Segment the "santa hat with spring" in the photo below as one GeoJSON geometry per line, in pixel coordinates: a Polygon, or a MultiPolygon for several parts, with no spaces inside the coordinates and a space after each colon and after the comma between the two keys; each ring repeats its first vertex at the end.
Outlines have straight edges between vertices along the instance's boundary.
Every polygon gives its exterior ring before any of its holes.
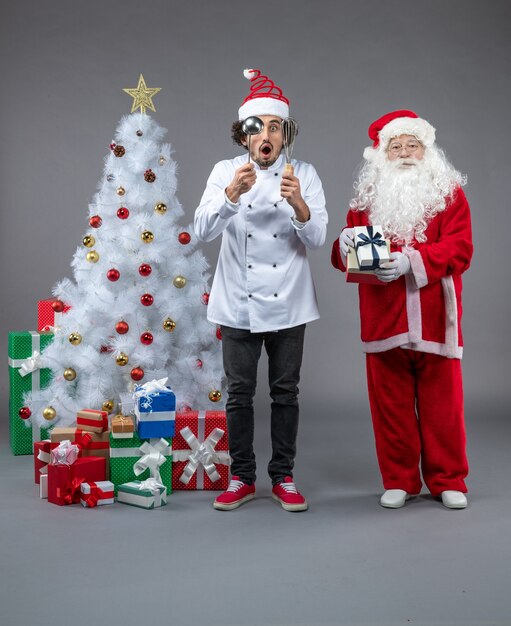
{"type": "Polygon", "coordinates": [[[415,136],[426,148],[432,146],[435,141],[435,128],[425,120],[419,117],[415,112],[408,110],[398,110],[386,114],[371,124],[368,130],[368,135],[373,141],[373,145],[364,149],[364,158],[369,161],[373,160],[378,152],[385,151],[391,139],[404,134],[415,136]]]}
{"type": "Polygon", "coordinates": [[[283,94],[281,89],[277,86],[266,76],[261,74],[260,70],[256,69],[245,69],[243,73],[246,78],[251,81],[249,94],[244,100],[238,112],[240,122],[251,116],[266,115],[275,115],[281,118],[285,118],[289,117],[289,101],[283,94]]]}

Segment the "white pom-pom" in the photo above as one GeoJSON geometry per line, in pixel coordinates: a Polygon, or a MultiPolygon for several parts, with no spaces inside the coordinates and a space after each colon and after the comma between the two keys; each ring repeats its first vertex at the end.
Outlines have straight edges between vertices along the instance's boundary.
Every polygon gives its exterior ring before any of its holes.
{"type": "Polygon", "coordinates": [[[244,69],[243,74],[246,79],[251,80],[255,75],[255,71],[252,69],[244,69]]]}
{"type": "Polygon", "coordinates": [[[370,161],[374,159],[376,155],[376,149],[371,146],[369,146],[364,149],[363,156],[365,160],[370,161]]]}

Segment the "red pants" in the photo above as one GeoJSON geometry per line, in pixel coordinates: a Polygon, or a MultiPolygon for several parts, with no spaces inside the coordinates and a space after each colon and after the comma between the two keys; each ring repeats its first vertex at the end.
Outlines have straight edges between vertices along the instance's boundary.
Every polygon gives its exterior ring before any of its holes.
{"type": "Polygon", "coordinates": [[[445,490],[467,491],[464,480],[468,473],[468,466],[465,450],[466,439],[464,421],[461,362],[457,359],[450,359],[433,354],[397,348],[384,352],[366,354],[368,388],[378,460],[385,489],[402,489],[412,494],[417,494],[421,491],[420,465],[424,481],[433,496],[438,496],[445,490]]]}

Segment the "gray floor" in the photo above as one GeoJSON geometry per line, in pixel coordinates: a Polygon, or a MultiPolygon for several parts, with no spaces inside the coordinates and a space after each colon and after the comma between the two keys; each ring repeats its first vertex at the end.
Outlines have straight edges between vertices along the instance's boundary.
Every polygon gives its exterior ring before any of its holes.
{"type": "MultiPolygon", "coordinates": [[[[108,623],[129,626],[152,622],[182,626],[212,625],[283,626],[293,625],[406,624],[511,624],[511,606],[509,448],[510,425],[503,408],[470,405],[467,411],[471,466],[470,505],[466,511],[449,511],[425,494],[396,512],[378,507],[379,477],[374,459],[372,436],[365,407],[344,413],[342,420],[338,410],[318,410],[301,421],[300,458],[294,478],[311,503],[308,513],[288,514],[271,501],[269,484],[261,466],[257,499],[234,512],[220,513],[211,508],[212,493],[175,493],[166,507],[151,512],[119,504],[94,510],[54,506],[37,498],[31,457],[11,457],[3,435],[0,452],[1,544],[2,583],[0,589],[1,624],[12,626],[108,623]]],[[[258,430],[259,460],[267,459],[264,423],[258,430]]]]}

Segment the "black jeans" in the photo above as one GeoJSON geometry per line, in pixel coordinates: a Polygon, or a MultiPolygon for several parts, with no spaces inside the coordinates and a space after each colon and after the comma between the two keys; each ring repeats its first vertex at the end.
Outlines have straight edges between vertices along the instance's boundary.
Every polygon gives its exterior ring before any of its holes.
{"type": "Polygon", "coordinates": [[[231,472],[247,484],[252,484],[256,478],[256,462],[253,448],[254,424],[253,398],[256,390],[257,367],[263,342],[268,356],[270,396],[272,400],[271,409],[271,424],[272,456],[268,466],[268,472],[274,486],[287,476],[291,476],[296,452],[296,442],[299,415],[298,396],[298,386],[303,350],[305,324],[299,326],[274,332],[252,333],[248,330],[237,329],[221,325],[224,369],[226,374],[228,397],[226,408],[230,454],[232,459],[231,472]]]}

